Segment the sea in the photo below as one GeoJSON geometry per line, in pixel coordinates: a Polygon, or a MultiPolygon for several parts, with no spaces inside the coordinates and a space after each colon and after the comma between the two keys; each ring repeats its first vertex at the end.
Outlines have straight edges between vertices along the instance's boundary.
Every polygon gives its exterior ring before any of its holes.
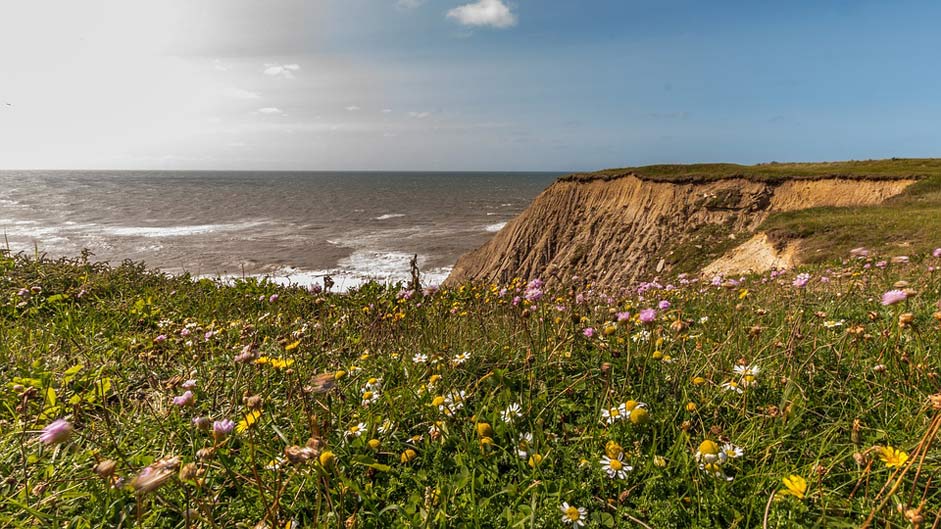
{"type": "Polygon", "coordinates": [[[78,256],[83,249],[91,251],[94,260],[119,264],[125,260],[141,261],[164,272],[216,278],[265,277],[283,284],[316,285],[329,275],[339,290],[354,288],[366,281],[394,282],[408,280],[410,257],[417,255],[423,284],[438,284],[445,279],[459,256],[484,244],[561,173],[507,172],[280,172],[228,171],[0,171],[0,248],[51,257],[78,256]]]}

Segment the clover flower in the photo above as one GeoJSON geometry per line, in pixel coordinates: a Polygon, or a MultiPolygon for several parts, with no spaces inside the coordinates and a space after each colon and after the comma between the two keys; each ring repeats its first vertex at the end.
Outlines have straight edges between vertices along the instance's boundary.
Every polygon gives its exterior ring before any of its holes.
{"type": "Polygon", "coordinates": [[[893,305],[902,301],[906,300],[908,296],[906,292],[902,290],[895,289],[887,291],[883,294],[881,303],[885,306],[893,305]]]}
{"type": "Polygon", "coordinates": [[[41,442],[47,445],[56,445],[67,441],[71,436],[73,432],[73,426],[66,419],[57,419],[44,428],[39,438],[41,442]]]}
{"type": "Polygon", "coordinates": [[[195,401],[195,397],[192,391],[188,390],[181,395],[174,397],[172,400],[172,404],[179,407],[183,407],[192,405],[195,401]]]}
{"type": "Polygon", "coordinates": [[[234,421],[227,419],[216,421],[214,421],[212,425],[212,432],[214,440],[218,442],[224,439],[230,435],[234,429],[236,425],[234,421]]]}
{"type": "Polygon", "coordinates": [[[639,316],[639,321],[642,323],[651,323],[655,321],[657,314],[656,310],[651,308],[645,308],[640,311],[639,316]]]}

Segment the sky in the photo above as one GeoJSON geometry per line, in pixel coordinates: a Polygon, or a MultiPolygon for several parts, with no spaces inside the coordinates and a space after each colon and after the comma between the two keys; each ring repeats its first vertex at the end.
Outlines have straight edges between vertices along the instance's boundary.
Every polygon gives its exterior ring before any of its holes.
{"type": "Polygon", "coordinates": [[[31,0],[7,3],[0,21],[0,169],[491,170],[575,171],[655,163],[803,161],[941,156],[940,3],[935,1],[791,0],[786,2],[755,0],[164,0],[31,0]]]}

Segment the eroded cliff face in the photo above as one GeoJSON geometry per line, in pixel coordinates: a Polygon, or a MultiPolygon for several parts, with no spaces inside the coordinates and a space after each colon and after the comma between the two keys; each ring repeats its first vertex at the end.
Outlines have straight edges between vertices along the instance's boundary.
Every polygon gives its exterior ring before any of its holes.
{"type": "MultiPolygon", "coordinates": [[[[708,251],[701,244],[715,244],[716,235],[726,243],[737,237],[730,250],[754,236],[754,231],[770,213],[822,206],[841,206],[877,204],[901,192],[915,180],[856,180],[846,179],[792,180],[776,184],[733,178],[702,183],[675,183],[643,180],[632,175],[612,180],[557,181],[538,196],[526,211],[510,222],[487,243],[459,259],[445,284],[454,284],[466,281],[505,282],[517,277],[525,279],[582,276],[604,285],[626,285],[636,280],[671,271],[678,252],[708,251]],[[713,239],[703,238],[702,234],[711,234],[713,239]]],[[[739,253],[776,251],[765,241],[748,240],[752,246],[739,253]]],[[[727,272],[748,263],[748,258],[739,258],[725,268],[713,267],[712,272],[727,272]]],[[[775,266],[782,265],[776,254],[763,260],[775,266]]]]}

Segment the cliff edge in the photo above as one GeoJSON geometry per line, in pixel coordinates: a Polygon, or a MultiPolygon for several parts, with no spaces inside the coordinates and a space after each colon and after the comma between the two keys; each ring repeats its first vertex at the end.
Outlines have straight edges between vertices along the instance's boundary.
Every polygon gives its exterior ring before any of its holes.
{"type": "Polygon", "coordinates": [[[639,279],[667,273],[706,271],[713,274],[787,267],[802,261],[800,241],[779,230],[771,236],[760,229],[772,215],[818,208],[876,207],[908,190],[915,182],[941,173],[940,160],[887,160],[870,162],[844,162],[821,164],[768,164],[753,166],[722,164],[679,166],[654,166],[576,174],[561,178],[540,194],[527,209],[481,247],[459,258],[446,283],[451,285],[467,281],[505,282],[515,278],[567,278],[577,274],[604,285],[627,285],[639,279]]]}

